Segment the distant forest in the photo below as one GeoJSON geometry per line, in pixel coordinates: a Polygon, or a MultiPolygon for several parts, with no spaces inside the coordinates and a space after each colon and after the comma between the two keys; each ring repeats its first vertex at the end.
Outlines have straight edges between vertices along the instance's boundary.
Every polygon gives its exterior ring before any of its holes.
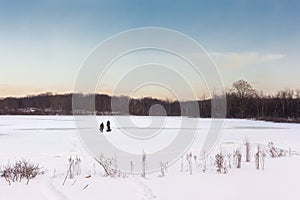
{"type": "MultiPolygon", "coordinates": [[[[227,109],[226,118],[249,118],[262,119],[274,121],[288,121],[297,122],[300,115],[300,90],[287,89],[278,91],[276,95],[266,95],[262,92],[257,91],[247,82],[243,80],[239,80],[232,85],[232,89],[226,92],[227,109]]],[[[188,101],[184,102],[173,101],[150,98],[137,99],[124,96],[111,96],[103,94],[95,94],[95,110],[97,115],[125,114],[146,116],[149,115],[149,110],[152,105],[158,104],[164,107],[165,111],[168,116],[192,116],[188,109],[182,109],[180,105],[188,104],[188,101]],[[111,102],[119,102],[119,106],[112,111],[111,102]]],[[[72,115],[72,101],[72,94],[54,95],[50,93],[43,94],[18,98],[11,97],[0,99],[0,115],[72,115]]],[[[198,103],[200,112],[200,116],[193,116],[195,117],[211,118],[211,99],[205,100],[192,101],[198,103]]],[[[80,96],[84,102],[84,98],[89,98],[92,95],[74,94],[80,96]]],[[[81,110],[82,114],[88,113],[88,110],[81,110]]]]}

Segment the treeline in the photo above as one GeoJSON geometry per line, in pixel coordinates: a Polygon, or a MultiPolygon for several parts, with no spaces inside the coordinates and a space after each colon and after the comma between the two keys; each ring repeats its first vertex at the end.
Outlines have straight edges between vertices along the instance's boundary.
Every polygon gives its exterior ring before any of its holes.
{"type": "Polygon", "coordinates": [[[190,102],[167,101],[151,98],[136,99],[125,96],[112,96],[101,94],[92,95],[74,94],[54,95],[50,93],[40,94],[40,95],[17,98],[10,97],[8,98],[0,99],[0,115],[56,115],[89,114],[95,111],[99,115],[113,115],[111,114],[124,115],[128,114],[135,115],[143,115],[141,116],[149,115],[149,111],[152,106],[157,104],[162,106],[164,112],[161,110],[154,110],[154,115],[166,115],[170,116],[191,115],[192,111],[189,107],[190,102]],[[73,112],[72,103],[73,95],[80,101],[81,107],[76,109],[73,112]],[[93,108],[86,106],[90,101],[92,97],[95,103],[93,108]]]}
{"type": "Polygon", "coordinates": [[[297,120],[300,116],[300,90],[287,89],[279,91],[274,95],[267,95],[254,89],[249,83],[243,80],[239,80],[233,84],[232,89],[226,94],[227,104],[227,117],[232,118],[249,118],[264,119],[274,121],[279,120],[282,118],[290,120],[297,120]]]}
{"type": "Polygon", "coordinates": [[[10,97],[6,98],[0,100],[0,114],[4,115],[5,114],[17,115],[30,114],[43,115],[50,114],[48,115],[55,114],[68,115],[72,114],[72,94],[54,95],[51,93],[40,94],[40,95],[17,98],[10,97]]]}
{"type": "MultiPolygon", "coordinates": [[[[5,98],[0,100],[0,114],[5,115],[56,115],[89,114],[95,110],[97,115],[128,115],[126,114],[147,116],[152,106],[158,104],[164,109],[154,109],[151,114],[157,115],[180,116],[204,117],[207,118],[211,117],[211,99],[195,101],[187,101],[183,102],[163,100],[152,98],[147,98],[137,99],[124,96],[111,96],[102,94],[90,95],[76,94],[54,95],[50,93],[40,94],[40,95],[17,98],[5,98]],[[82,107],[72,111],[72,101],[73,95],[81,102],[82,107]],[[90,101],[93,97],[95,104],[93,108],[85,107],[86,103],[90,101]],[[195,104],[199,107],[200,116],[195,109],[195,104]]],[[[262,92],[257,92],[250,84],[243,80],[234,83],[231,90],[226,93],[227,110],[226,115],[227,118],[250,118],[263,119],[275,121],[275,119],[297,120],[300,115],[300,90],[283,90],[272,96],[266,95],[262,92]]]]}

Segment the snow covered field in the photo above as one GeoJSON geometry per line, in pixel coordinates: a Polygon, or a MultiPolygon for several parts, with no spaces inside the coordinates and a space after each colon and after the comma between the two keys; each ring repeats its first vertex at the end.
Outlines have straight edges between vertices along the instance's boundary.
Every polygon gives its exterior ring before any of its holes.
{"type": "MultiPolygon", "coordinates": [[[[169,167],[165,177],[160,177],[160,172],[147,174],[145,179],[138,175],[127,174],[125,178],[121,177],[115,178],[104,177],[102,169],[86,151],[83,147],[78,136],[73,116],[0,116],[0,167],[13,162],[23,158],[42,165],[46,173],[30,181],[28,186],[25,181],[18,183],[12,183],[11,187],[4,179],[0,177],[0,200],[19,199],[28,199],[32,200],[39,199],[116,199],[120,200],[151,199],[163,200],[200,199],[252,199],[276,200],[289,199],[299,199],[300,179],[300,158],[296,155],[279,158],[266,158],[264,170],[255,170],[254,155],[257,144],[266,145],[272,141],[276,147],[288,150],[290,147],[293,153],[300,152],[300,124],[280,124],[259,121],[227,119],[224,122],[224,129],[219,141],[213,152],[208,157],[208,170],[204,173],[200,167],[193,163],[193,172],[191,176],[184,158],[183,172],[181,169],[181,159],[169,167]],[[218,174],[214,165],[214,155],[221,150],[228,153],[239,147],[243,153],[245,138],[249,140],[252,145],[252,162],[247,163],[243,160],[241,169],[229,169],[227,174],[218,174]],[[68,160],[69,156],[79,156],[81,160],[81,175],[67,180],[63,187],[63,183],[68,167],[68,160]],[[89,174],[91,178],[86,178],[89,174]]],[[[155,147],[140,146],[126,142],[122,140],[122,129],[130,129],[137,134],[148,134],[152,132],[146,128],[149,121],[149,117],[130,117],[142,127],[138,128],[130,127],[118,127],[114,121],[114,117],[102,116],[96,121],[105,121],[110,118],[113,131],[110,136],[110,140],[122,146],[130,151],[138,151],[142,149],[161,148],[171,140],[178,127],[179,117],[168,117],[164,133],[155,147]]],[[[205,134],[209,127],[210,119],[198,119],[200,125],[196,130],[199,136],[191,147],[191,152],[195,155],[199,154],[205,134]]],[[[187,124],[193,120],[198,120],[191,118],[184,118],[187,124]]],[[[125,118],[129,116],[118,116],[125,118]]],[[[188,135],[188,124],[186,130],[188,135]]]]}

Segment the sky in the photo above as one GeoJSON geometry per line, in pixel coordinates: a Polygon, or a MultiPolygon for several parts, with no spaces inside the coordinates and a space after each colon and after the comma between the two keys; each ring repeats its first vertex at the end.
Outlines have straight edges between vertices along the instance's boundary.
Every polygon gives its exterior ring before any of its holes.
{"type": "MultiPolygon", "coordinates": [[[[300,19],[300,1],[294,0],[285,1],[277,0],[226,0],[222,1],[180,0],[109,0],[105,1],[87,0],[44,0],[34,1],[0,0],[0,97],[17,96],[23,96],[47,92],[60,93],[74,92],[74,85],[82,64],[96,46],[111,36],[130,29],[145,27],[161,27],[175,30],[187,35],[195,40],[204,47],[214,61],[218,68],[226,89],[230,88],[235,81],[243,79],[249,82],[255,88],[269,94],[274,94],[279,90],[287,88],[300,88],[300,19]]],[[[160,89],[156,85],[151,89],[145,88],[135,93],[139,96],[154,96],[168,98],[169,93],[160,89]]],[[[108,77],[104,87],[97,86],[97,92],[112,94],[113,88],[108,77]]],[[[139,58],[149,55],[149,53],[132,55],[125,59],[127,65],[139,58]]],[[[118,94],[134,95],[132,89],[125,83],[118,94]]],[[[206,90],[201,86],[197,93],[198,98],[208,95],[206,90]]],[[[117,71],[113,71],[110,76],[116,79],[117,71]]],[[[137,77],[145,77],[142,69],[137,77]]],[[[178,83],[172,84],[176,88],[183,84],[178,83]]],[[[192,86],[197,88],[198,84],[192,86]]]]}

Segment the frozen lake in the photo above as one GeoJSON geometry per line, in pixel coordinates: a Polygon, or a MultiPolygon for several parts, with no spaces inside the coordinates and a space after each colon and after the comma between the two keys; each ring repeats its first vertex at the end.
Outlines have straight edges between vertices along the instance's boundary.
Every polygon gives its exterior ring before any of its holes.
{"type": "MultiPolygon", "coordinates": [[[[0,154],[0,158],[30,154],[32,156],[37,154],[53,152],[54,153],[65,152],[75,145],[80,145],[78,142],[77,128],[75,124],[73,116],[0,116],[0,145],[2,148],[0,154]]],[[[127,150],[140,152],[147,147],[145,142],[138,140],[141,144],[140,146],[133,141],[125,139],[131,134],[137,137],[144,137],[147,141],[147,137],[156,136],[153,133],[157,132],[158,140],[154,141],[158,149],[160,144],[164,145],[164,143],[168,144],[178,132],[178,129],[183,130],[183,134],[196,133],[198,137],[194,142],[192,148],[200,148],[210,126],[211,119],[203,119],[172,117],[162,118],[161,121],[167,121],[163,124],[151,125],[151,117],[123,116],[98,116],[96,121],[100,122],[110,120],[113,132],[109,133],[105,133],[111,141],[116,143],[127,150]],[[117,118],[130,118],[133,123],[130,127],[119,122],[117,118]],[[198,120],[198,127],[189,126],[189,122],[198,120]]],[[[218,143],[231,142],[243,142],[247,137],[250,142],[262,143],[266,144],[271,141],[278,146],[285,148],[290,148],[300,151],[300,124],[295,124],[277,123],[249,120],[229,119],[225,119],[221,136],[218,143]]],[[[97,127],[95,127],[94,134],[100,134],[97,127]]]]}

